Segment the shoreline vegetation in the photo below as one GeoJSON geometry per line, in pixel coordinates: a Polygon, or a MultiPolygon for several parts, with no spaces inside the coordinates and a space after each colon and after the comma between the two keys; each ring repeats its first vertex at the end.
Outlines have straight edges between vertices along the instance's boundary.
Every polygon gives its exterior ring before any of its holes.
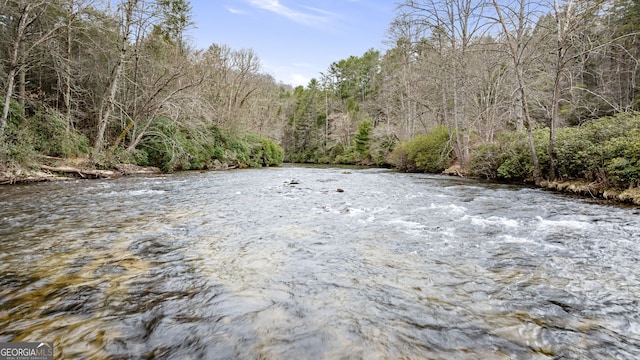
{"type": "Polygon", "coordinates": [[[4,4],[0,35],[0,184],[72,178],[109,178],[142,172],[165,172],[275,166],[284,163],[343,164],[392,167],[405,172],[441,173],[502,182],[530,184],[557,191],[640,205],[640,66],[640,7],[637,1],[590,1],[579,4],[572,0],[534,2],[521,0],[506,4],[467,0],[456,4],[447,0],[399,2],[386,39],[389,46],[384,52],[374,49],[335,62],[305,86],[289,86],[262,72],[259,57],[250,49],[237,50],[219,43],[200,50],[185,40],[194,24],[189,0],[46,1],[10,0],[4,4]]]}
{"type": "MultiPolygon", "coordinates": [[[[153,174],[161,174],[165,173],[158,167],[146,167],[130,164],[117,164],[111,169],[98,169],[87,164],[87,159],[65,159],[48,157],[47,162],[54,162],[58,166],[41,165],[39,169],[30,169],[19,167],[0,170],[0,186],[42,182],[65,181],[83,179],[115,179],[123,176],[153,174]]],[[[600,184],[582,179],[562,180],[550,181],[544,180],[535,185],[536,187],[567,194],[588,198],[593,198],[611,201],[616,203],[640,205],[640,187],[631,187],[627,189],[604,187],[600,184]]],[[[444,170],[441,174],[451,176],[466,177],[465,173],[457,164],[444,170]]],[[[240,168],[236,165],[220,164],[218,168],[206,169],[212,171],[219,171],[230,170],[240,168]]],[[[531,182],[521,181],[508,181],[513,184],[531,185],[531,182]]]]}
{"type": "MultiPolygon", "coordinates": [[[[464,166],[456,162],[446,129],[441,127],[407,141],[399,143],[377,163],[371,161],[368,141],[364,143],[367,155],[338,158],[326,162],[310,161],[305,163],[378,166],[392,167],[400,171],[430,173],[528,185],[563,193],[612,201],[617,203],[640,205],[640,114],[631,113],[607,117],[589,122],[580,127],[559,129],[558,166],[561,177],[555,180],[542,179],[535,182],[533,175],[533,166],[526,147],[526,134],[509,132],[501,133],[498,141],[490,143],[482,142],[472,149],[471,161],[464,166]]],[[[99,163],[91,159],[90,153],[80,156],[66,158],[46,155],[32,149],[28,157],[21,153],[22,163],[5,161],[0,167],[0,185],[34,182],[103,178],[109,179],[136,174],[155,174],[185,170],[227,170],[241,168],[281,165],[285,159],[285,152],[281,147],[267,139],[255,136],[248,136],[253,145],[238,146],[237,142],[230,141],[231,147],[218,149],[218,154],[226,154],[226,158],[217,159],[209,153],[190,153],[181,162],[172,157],[167,163],[158,162],[158,166],[118,163],[115,154],[99,163]],[[194,163],[192,159],[201,159],[194,163]]],[[[542,150],[546,147],[548,129],[542,128],[534,132],[535,145],[542,150]]],[[[548,157],[543,155],[539,160],[547,167],[548,157]]],[[[351,150],[358,153],[355,147],[351,150]]]]}
{"type": "MultiPolygon", "coordinates": [[[[471,142],[469,160],[464,165],[460,163],[453,148],[449,130],[444,126],[437,126],[424,133],[386,148],[379,137],[372,137],[372,124],[361,125],[355,134],[353,144],[332,157],[328,154],[315,158],[291,150],[287,151],[273,141],[252,133],[234,134],[216,127],[186,128],[161,119],[154,124],[170,141],[147,144],[143,151],[126,152],[116,148],[101,152],[96,156],[88,145],[89,139],[78,131],[61,129],[60,115],[53,112],[28,116],[18,103],[12,101],[12,114],[7,125],[6,136],[11,140],[0,146],[0,185],[34,182],[100,178],[110,179],[135,174],[166,173],[185,170],[224,170],[268,166],[278,166],[284,162],[392,167],[400,171],[440,174],[535,186],[554,191],[640,206],[640,113],[622,113],[589,121],[577,126],[558,129],[556,168],[559,175],[553,180],[543,176],[536,180],[526,132],[503,131],[498,133],[494,141],[488,142],[474,137],[471,142]]],[[[549,128],[541,127],[532,131],[539,167],[549,168],[548,142],[549,128]]]]}

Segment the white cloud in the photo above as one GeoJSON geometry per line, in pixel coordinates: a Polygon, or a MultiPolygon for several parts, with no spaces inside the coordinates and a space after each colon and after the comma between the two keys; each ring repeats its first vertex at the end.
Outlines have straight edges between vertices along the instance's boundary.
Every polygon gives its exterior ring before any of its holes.
{"type": "Polygon", "coordinates": [[[272,12],[285,17],[291,20],[304,25],[316,25],[330,21],[335,15],[331,12],[316,8],[308,7],[303,7],[299,10],[281,4],[279,0],[249,0],[250,4],[258,8],[272,12]]]}
{"type": "Polygon", "coordinates": [[[307,86],[312,78],[307,75],[297,73],[293,73],[291,74],[290,74],[288,83],[295,86],[301,85],[302,86],[307,86]]]}
{"type": "Polygon", "coordinates": [[[240,10],[234,8],[228,7],[225,8],[229,11],[229,12],[233,14],[240,15],[246,14],[246,11],[240,10]]]}
{"type": "Polygon", "coordinates": [[[320,70],[311,64],[303,63],[298,63],[282,66],[274,66],[263,60],[262,67],[265,72],[273,76],[276,80],[289,85],[296,86],[307,86],[312,78],[318,79],[320,70]]]}
{"type": "Polygon", "coordinates": [[[324,15],[329,17],[333,17],[337,16],[335,13],[330,11],[321,9],[319,8],[307,6],[301,6],[301,7],[316,13],[324,15]]]}

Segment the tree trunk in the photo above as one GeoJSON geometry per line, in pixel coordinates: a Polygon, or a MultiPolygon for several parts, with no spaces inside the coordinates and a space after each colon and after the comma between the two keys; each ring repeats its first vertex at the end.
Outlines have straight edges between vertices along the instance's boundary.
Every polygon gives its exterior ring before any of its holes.
{"type": "Polygon", "coordinates": [[[3,107],[2,117],[0,119],[0,137],[4,137],[4,133],[6,126],[6,124],[10,107],[10,103],[13,92],[15,77],[16,69],[12,67],[9,72],[8,77],[7,89],[5,95],[5,99],[3,107]]]}
{"type": "Polygon", "coordinates": [[[98,130],[94,144],[94,156],[103,150],[105,134],[109,119],[114,108],[116,94],[118,89],[121,76],[123,72],[127,53],[127,45],[133,20],[133,10],[138,0],[127,0],[124,8],[123,31],[120,46],[118,59],[111,77],[107,96],[103,101],[100,109],[98,123],[98,130]]]}
{"type": "Polygon", "coordinates": [[[18,71],[18,101],[21,107],[23,108],[25,107],[26,93],[26,70],[24,66],[22,66],[18,71]]]}
{"type": "Polygon", "coordinates": [[[548,152],[549,154],[549,170],[548,177],[549,181],[554,181],[557,177],[557,171],[556,134],[556,130],[559,119],[560,95],[561,87],[560,81],[564,67],[564,43],[565,32],[568,31],[568,24],[571,11],[571,2],[565,10],[565,21],[568,23],[563,25],[561,22],[561,15],[562,13],[560,9],[559,0],[554,0],[554,13],[556,28],[556,44],[555,53],[554,76],[554,82],[551,106],[552,106],[550,122],[550,131],[548,152]]]}
{"type": "MultiPolygon", "coordinates": [[[[518,92],[519,109],[524,117],[524,124],[526,128],[531,158],[534,166],[533,176],[536,184],[540,182],[541,178],[541,172],[533,135],[533,125],[529,111],[523,71],[522,65],[523,61],[521,54],[524,49],[524,36],[526,24],[525,11],[526,5],[525,0],[520,0],[517,21],[518,22],[516,32],[517,36],[516,40],[511,36],[497,0],[493,0],[493,4],[500,23],[508,43],[511,56],[512,65],[515,69],[518,92]]],[[[521,123],[521,116],[519,116],[518,130],[522,127],[521,123]]]]}
{"type": "Polygon", "coordinates": [[[2,114],[0,118],[0,139],[3,139],[9,112],[11,98],[13,95],[16,72],[18,68],[19,51],[22,45],[23,38],[28,24],[28,16],[31,9],[31,4],[27,3],[21,12],[17,30],[16,38],[15,38],[9,64],[9,71],[7,77],[7,83],[5,95],[5,101],[3,107],[2,114]]]}
{"type": "MultiPolygon", "coordinates": [[[[464,167],[465,160],[464,155],[464,147],[462,139],[462,130],[460,124],[460,114],[458,110],[459,106],[458,85],[458,74],[457,69],[458,65],[455,61],[451,64],[452,70],[451,79],[452,83],[451,84],[453,93],[452,94],[453,98],[452,99],[453,104],[452,107],[453,124],[455,144],[454,149],[459,162],[462,167],[464,167]]],[[[452,40],[453,51],[456,51],[455,44],[452,40]]]]}
{"type": "Polygon", "coordinates": [[[541,177],[541,171],[538,158],[533,135],[533,126],[531,118],[527,104],[526,96],[526,92],[523,84],[523,80],[522,69],[517,70],[518,85],[520,94],[520,99],[523,112],[525,120],[525,124],[528,138],[529,146],[532,162],[534,166],[533,177],[536,184],[540,183],[541,177]]]}
{"type": "MultiPolygon", "coordinates": [[[[550,122],[550,131],[548,153],[549,151],[549,170],[548,177],[549,181],[554,181],[557,177],[557,169],[556,137],[556,130],[559,117],[560,95],[560,85],[561,69],[557,68],[554,78],[554,86],[552,100],[552,110],[550,122]]],[[[558,62],[562,61],[559,54],[558,62]]]]}
{"type": "Polygon", "coordinates": [[[70,3],[70,12],[68,21],[67,25],[66,52],[65,66],[64,83],[64,98],[66,117],[67,118],[66,125],[66,129],[68,133],[72,128],[71,107],[71,67],[72,45],[72,28],[71,23],[73,15],[74,8],[74,4],[73,0],[70,3]]]}

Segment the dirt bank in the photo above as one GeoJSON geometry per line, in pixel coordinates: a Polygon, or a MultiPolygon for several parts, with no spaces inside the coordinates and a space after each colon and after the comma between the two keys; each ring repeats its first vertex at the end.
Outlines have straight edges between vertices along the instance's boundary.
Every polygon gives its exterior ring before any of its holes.
{"type": "Polygon", "coordinates": [[[86,159],[77,158],[75,159],[66,159],[50,157],[43,157],[38,160],[40,164],[27,168],[10,164],[0,164],[0,185],[34,182],[55,181],[60,181],[78,179],[91,179],[100,178],[107,179],[136,174],[150,174],[161,173],[160,169],[153,167],[144,167],[128,164],[117,164],[110,168],[99,168],[86,159]]]}
{"type": "Polygon", "coordinates": [[[539,185],[540,187],[560,192],[615,201],[616,202],[626,203],[640,205],[640,187],[635,187],[624,190],[603,187],[602,185],[579,180],[572,180],[570,181],[542,181],[539,185]]]}

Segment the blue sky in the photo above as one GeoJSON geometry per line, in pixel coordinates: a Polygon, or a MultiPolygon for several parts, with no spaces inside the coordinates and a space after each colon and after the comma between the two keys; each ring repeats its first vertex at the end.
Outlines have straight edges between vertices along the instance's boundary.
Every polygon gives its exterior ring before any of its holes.
{"type": "Polygon", "coordinates": [[[360,56],[370,48],[385,50],[386,32],[393,18],[396,1],[392,0],[196,0],[190,0],[194,18],[197,28],[189,30],[188,35],[197,48],[205,49],[212,44],[225,44],[234,49],[253,49],[260,59],[262,71],[271,75],[277,80],[292,85],[307,85],[311,78],[319,78],[319,72],[325,72],[332,62],[347,58],[352,55],[360,56]]]}

